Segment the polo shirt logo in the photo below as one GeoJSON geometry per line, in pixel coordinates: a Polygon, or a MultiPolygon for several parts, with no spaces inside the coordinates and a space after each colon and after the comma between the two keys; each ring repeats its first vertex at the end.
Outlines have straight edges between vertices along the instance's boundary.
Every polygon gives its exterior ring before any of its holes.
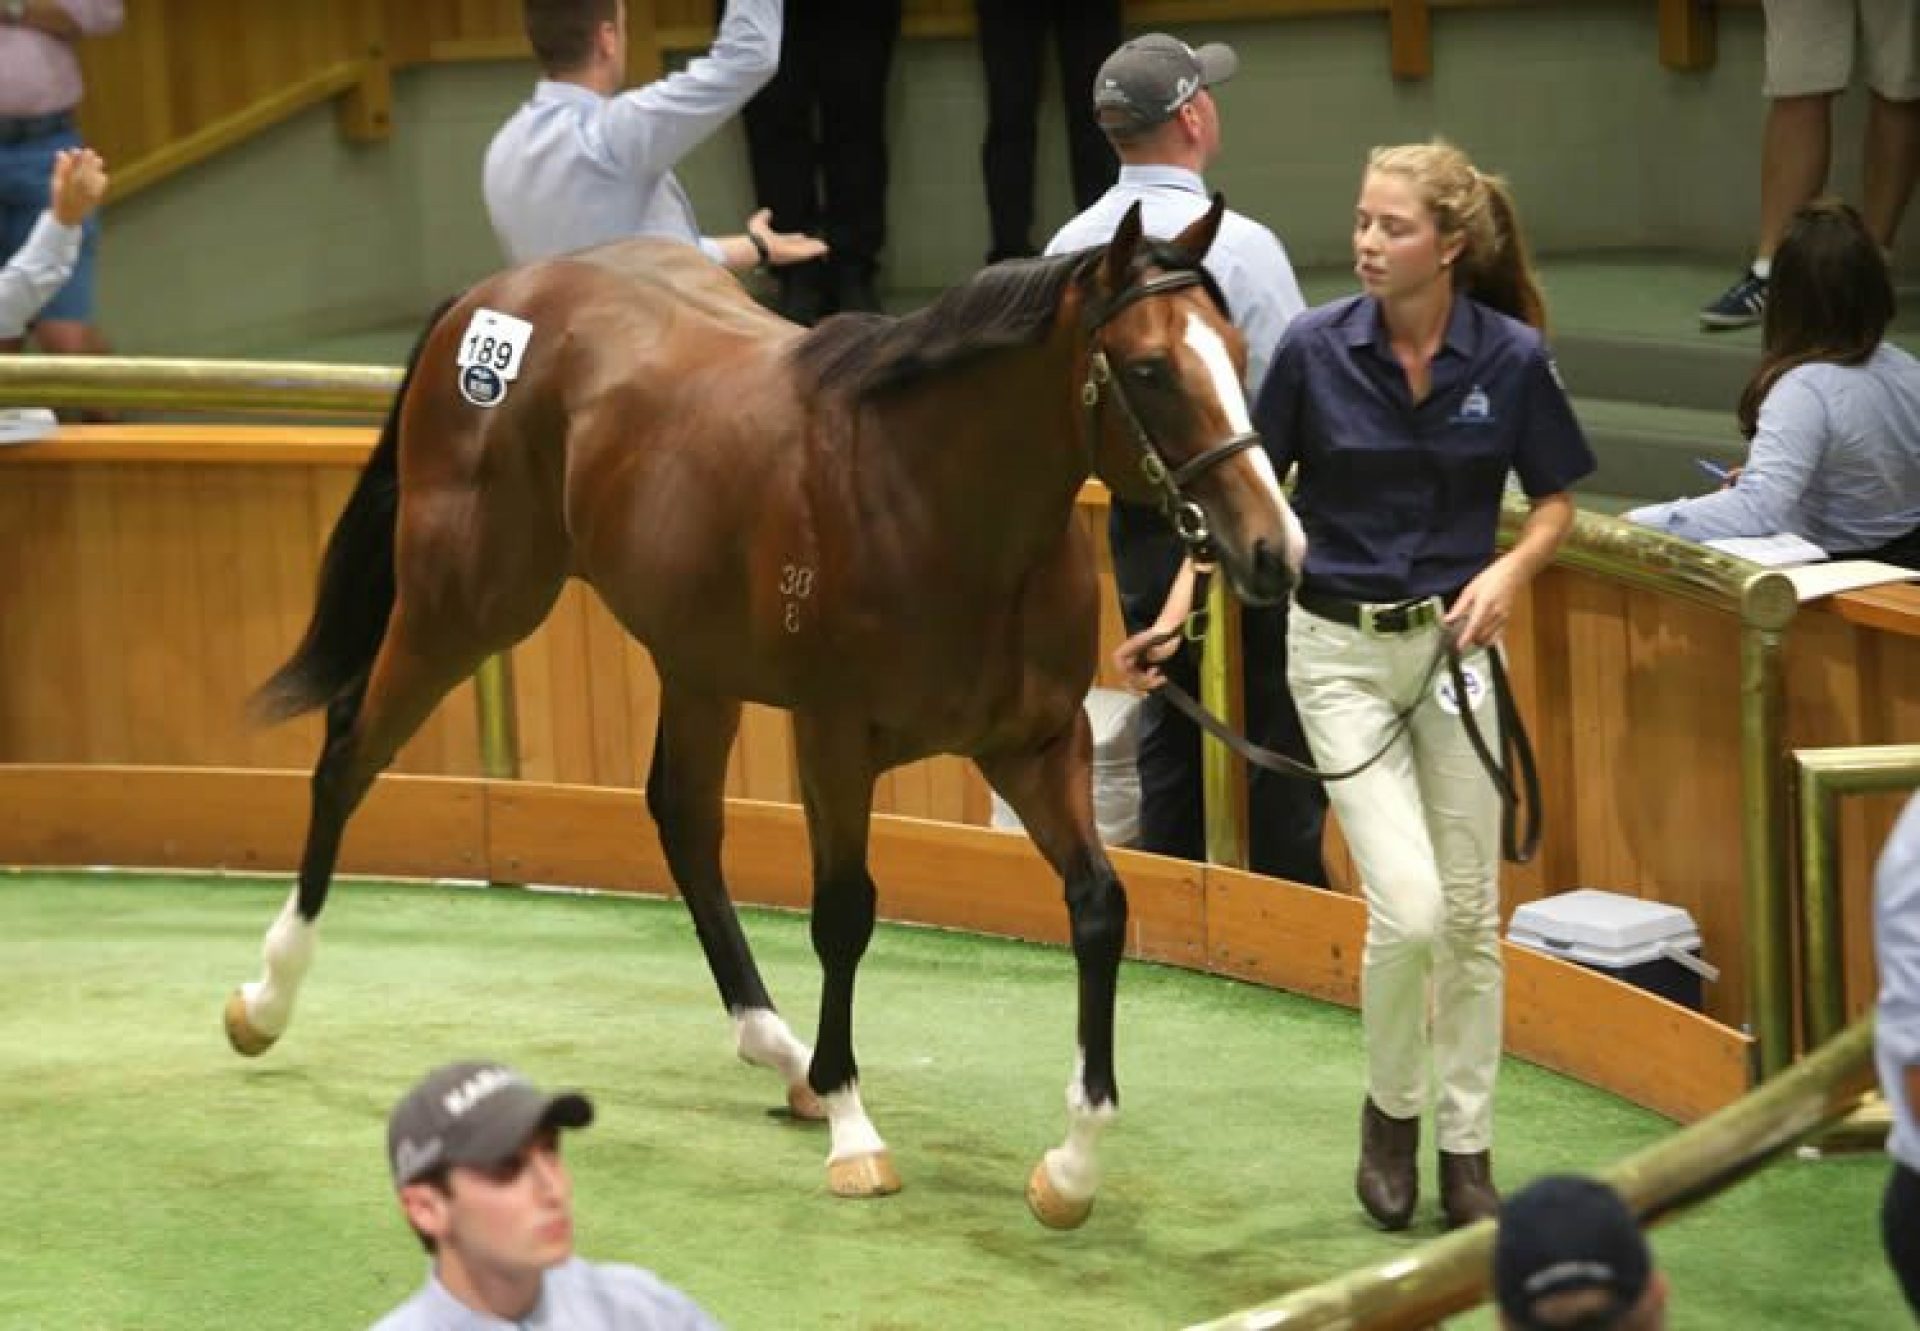
{"type": "Polygon", "coordinates": [[[1490,400],[1484,389],[1476,383],[1464,397],[1451,423],[1464,424],[1488,424],[1494,420],[1490,400]]]}

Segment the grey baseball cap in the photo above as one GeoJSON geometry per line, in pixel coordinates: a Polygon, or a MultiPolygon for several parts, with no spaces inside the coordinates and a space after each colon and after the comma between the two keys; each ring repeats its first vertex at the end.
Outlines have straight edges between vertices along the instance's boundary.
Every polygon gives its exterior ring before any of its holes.
{"type": "Polygon", "coordinates": [[[1198,91],[1229,80],[1237,70],[1237,56],[1230,46],[1213,42],[1195,49],[1168,34],[1151,33],[1127,41],[1109,56],[1098,72],[1093,90],[1095,115],[1102,128],[1112,133],[1140,132],[1168,121],[1198,91]]]}
{"type": "Polygon", "coordinates": [[[548,1095],[511,1068],[494,1062],[474,1061],[449,1064],[433,1071],[398,1102],[388,1118],[388,1146],[390,1165],[396,1187],[411,1183],[443,1167],[457,1165],[488,1167],[511,1159],[534,1133],[544,1128],[584,1128],[595,1117],[591,1101],[575,1090],[548,1095]]]}

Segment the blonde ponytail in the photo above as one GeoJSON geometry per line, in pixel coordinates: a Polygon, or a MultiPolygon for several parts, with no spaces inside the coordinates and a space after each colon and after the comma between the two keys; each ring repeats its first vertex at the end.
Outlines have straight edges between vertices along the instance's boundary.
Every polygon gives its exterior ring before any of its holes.
{"type": "Polygon", "coordinates": [[[1369,155],[1368,170],[1402,176],[1418,187],[1444,241],[1461,240],[1462,246],[1456,262],[1458,288],[1480,302],[1545,332],[1546,316],[1544,301],[1509,189],[1503,178],[1482,173],[1460,150],[1442,141],[1377,148],[1369,155]]]}

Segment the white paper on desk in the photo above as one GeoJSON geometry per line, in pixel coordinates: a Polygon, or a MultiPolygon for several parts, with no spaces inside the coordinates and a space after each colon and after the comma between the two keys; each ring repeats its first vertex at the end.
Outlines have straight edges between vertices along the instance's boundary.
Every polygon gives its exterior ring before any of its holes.
{"type": "Polygon", "coordinates": [[[1865,587],[1920,578],[1920,571],[1872,560],[1843,560],[1797,567],[1781,570],[1793,584],[1801,604],[1828,596],[1865,587]]]}
{"type": "Polygon", "coordinates": [[[58,421],[53,411],[41,408],[0,408],[0,445],[23,443],[45,438],[57,433],[58,421]]]}
{"type": "Polygon", "coordinates": [[[1801,537],[1789,532],[1766,536],[1717,538],[1703,543],[1721,552],[1765,566],[1783,568],[1829,559],[1826,551],[1801,537]]]}

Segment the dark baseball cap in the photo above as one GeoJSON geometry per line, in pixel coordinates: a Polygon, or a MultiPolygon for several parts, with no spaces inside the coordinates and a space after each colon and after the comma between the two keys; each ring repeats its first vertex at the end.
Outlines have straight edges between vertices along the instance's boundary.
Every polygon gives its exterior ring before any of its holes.
{"type": "Polygon", "coordinates": [[[1617,1192],[1599,1181],[1577,1176],[1545,1176],[1508,1197],[1500,1207],[1493,1262],[1494,1288],[1498,1305],[1512,1325],[1525,1331],[1555,1331],[1567,1325],[1598,1329],[1617,1326],[1641,1301],[1652,1275],[1652,1259],[1639,1224],[1617,1192]],[[1605,1295],[1596,1307],[1575,1318],[1557,1319],[1543,1314],[1542,1304],[1554,1296],[1587,1290],[1605,1295]]]}
{"type": "Polygon", "coordinates": [[[1108,57],[1096,75],[1093,93],[1095,115],[1102,128],[1110,132],[1136,132],[1152,128],[1168,121],[1197,92],[1230,79],[1237,69],[1237,57],[1231,47],[1217,42],[1194,48],[1168,34],[1152,33],[1127,41],[1108,57]]]}
{"type": "Polygon", "coordinates": [[[488,1167],[511,1159],[536,1132],[545,1128],[584,1128],[594,1120],[593,1104],[577,1090],[547,1095],[505,1064],[481,1061],[453,1063],[434,1070],[396,1104],[388,1120],[388,1157],[396,1186],[405,1185],[449,1165],[488,1167]]]}

